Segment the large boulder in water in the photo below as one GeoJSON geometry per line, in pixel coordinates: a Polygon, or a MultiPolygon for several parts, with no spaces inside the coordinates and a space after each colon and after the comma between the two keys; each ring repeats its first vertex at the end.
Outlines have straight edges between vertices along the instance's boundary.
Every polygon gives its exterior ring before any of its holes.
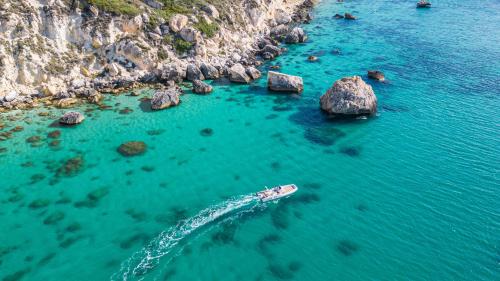
{"type": "Polygon", "coordinates": [[[273,91],[290,92],[294,92],[301,93],[303,90],[303,81],[302,77],[289,75],[272,71],[268,71],[268,89],[273,91]]]}
{"type": "Polygon", "coordinates": [[[374,114],[377,109],[377,99],[371,86],[367,84],[358,76],[351,77],[346,77],[336,81],[333,85],[320,99],[321,109],[329,114],[336,115],[350,115],[354,116],[361,115],[367,115],[374,114]]]}
{"type": "Polygon", "coordinates": [[[229,69],[229,77],[230,81],[240,83],[249,83],[252,79],[247,73],[245,67],[239,63],[234,65],[229,69]]]}
{"type": "Polygon", "coordinates": [[[170,89],[162,90],[157,90],[154,94],[151,101],[151,108],[154,110],[158,110],[178,105],[180,102],[179,94],[180,94],[176,88],[168,88],[170,89]]]}
{"type": "Polygon", "coordinates": [[[71,112],[67,112],[59,119],[59,123],[66,125],[75,125],[81,123],[84,119],[84,118],[83,114],[73,111],[69,111],[71,112]]]}

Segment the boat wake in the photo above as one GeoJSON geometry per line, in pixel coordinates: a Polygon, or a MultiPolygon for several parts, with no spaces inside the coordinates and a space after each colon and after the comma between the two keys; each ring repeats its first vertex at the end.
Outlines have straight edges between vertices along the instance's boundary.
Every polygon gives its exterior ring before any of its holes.
{"type": "Polygon", "coordinates": [[[161,258],[170,253],[181,240],[194,232],[198,229],[208,224],[224,217],[229,214],[248,206],[259,201],[255,195],[246,195],[229,199],[217,205],[212,206],[203,210],[196,215],[180,222],[175,226],[161,233],[146,246],[137,252],[122,264],[120,271],[114,274],[110,280],[133,280],[148,273],[158,265],[161,258]]]}

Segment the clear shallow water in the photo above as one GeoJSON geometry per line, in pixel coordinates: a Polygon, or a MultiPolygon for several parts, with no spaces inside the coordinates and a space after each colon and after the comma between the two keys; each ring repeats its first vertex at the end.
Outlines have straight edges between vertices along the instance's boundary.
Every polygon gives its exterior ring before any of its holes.
{"type": "Polygon", "coordinates": [[[45,109],[13,114],[19,119],[11,122],[4,113],[5,132],[18,124],[25,130],[13,134],[13,138],[0,143],[7,151],[0,155],[1,187],[0,204],[0,278],[33,280],[333,280],[496,280],[500,275],[499,117],[500,37],[498,25],[500,7],[496,1],[436,2],[431,10],[414,10],[414,2],[347,2],[341,5],[325,1],[316,10],[316,21],[305,27],[312,39],[306,44],[292,47],[286,55],[273,62],[282,65],[281,71],[303,76],[306,84],[303,96],[288,96],[266,93],[264,78],[251,85],[219,85],[211,96],[184,95],[180,107],[159,112],[144,111],[138,97],[122,96],[108,98],[109,111],[85,105],[87,120],[76,128],[54,128],[49,126],[61,112],[51,109],[51,116],[37,116],[45,109]],[[379,99],[379,115],[373,119],[345,122],[325,120],[318,108],[318,97],[339,77],[363,73],[372,68],[383,70],[390,83],[371,83],[379,99]],[[244,198],[247,194],[278,183],[297,183],[301,191],[292,197],[266,206],[244,198]],[[115,151],[121,143],[132,140],[144,141],[149,147],[143,156],[124,158],[115,151]],[[331,19],[336,12],[352,11],[361,18],[353,23],[331,19]],[[48,131],[61,130],[59,149],[49,146],[48,131]],[[36,148],[24,140],[34,134],[43,137],[36,148]],[[59,168],[72,157],[75,170],[59,168]],[[315,63],[306,62],[311,53],[321,58],[315,63]],[[206,127],[214,131],[209,137],[200,133],[206,127]],[[126,115],[118,112],[127,107],[134,111],[126,115]]]}

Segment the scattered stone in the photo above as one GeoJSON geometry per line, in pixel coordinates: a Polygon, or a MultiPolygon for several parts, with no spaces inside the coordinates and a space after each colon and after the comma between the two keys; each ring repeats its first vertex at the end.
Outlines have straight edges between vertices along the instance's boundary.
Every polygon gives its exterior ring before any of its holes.
{"type": "Polygon", "coordinates": [[[172,16],[169,22],[169,27],[172,31],[177,33],[178,32],[184,28],[188,22],[188,17],[184,15],[180,14],[174,14],[176,15],[172,16]]]}
{"type": "Polygon", "coordinates": [[[145,143],[141,141],[132,141],[121,144],[118,148],[117,151],[124,156],[128,157],[133,156],[141,155],[141,154],[145,153],[147,147],[145,143]]]}
{"type": "Polygon", "coordinates": [[[377,80],[383,82],[381,81],[385,81],[385,76],[383,72],[376,70],[368,70],[368,77],[371,79],[377,80]]]}
{"type": "Polygon", "coordinates": [[[200,80],[194,80],[193,83],[193,92],[199,94],[207,94],[211,92],[212,92],[213,89],[212,86],[200,80]]]}
{"type": "Polygon", "coordinates": [[[320,99],[321,109],[329,114],[336,115],[345,115],[349,116],[366,115],[370,115],[375,113],[377,109],[377,99],[370,85],[366,84],[359,76],[355,76],[351,77],[347,77],[337,80],[334,84],[320,99]]]}
{"type": "Polygon", "coordinates": [[[318,59],[318,57],[312,55],[308,57],[308,61],[313,62],[317,61],[318,59]]]}
{"type": "Polygon", "coordinates": [[[175,88],[168,88],[170,89],[162,90],[158,90],[155,92],[151,101],[151,108],[154,110],[159,110],[167,108],[178,105],[180,102],[179,93],[177,89],[175,88]]]}
{"type": "Polygon", "coordinates": [[[268,71],[268,89],[273,91],[288,92],[292,92],[301,93],[303,90],[303,81],[302,77],[289,75],[272,71],[268,71]]]}
{"type": "Polygon", "coordinates": [[[66,125],[73,125],[81,123],[85,118],[84,118],[83,114],[73,111],[69,111],[71,112],[67,112],[59,119],[59,123],[66,125]]]}

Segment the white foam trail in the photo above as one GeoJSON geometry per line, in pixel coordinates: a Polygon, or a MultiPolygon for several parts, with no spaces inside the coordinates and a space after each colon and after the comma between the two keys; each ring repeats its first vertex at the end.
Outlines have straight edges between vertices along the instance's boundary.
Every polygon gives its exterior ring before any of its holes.
{"type": "Polygon", "coordinates": [[[248,205],[258,199],[253,195],[246,195],[227,200],[220,204],[204,209],[195,216],[181,222],[168,230],[161,233],[145,247],[136,253],[130,258],[122,264],[120,271],[112,276],[110,280],[126,280],[146,274],[157,265],[162,257],[166,255],[184,238],[199,228],[231,212],[248,205]]]}

